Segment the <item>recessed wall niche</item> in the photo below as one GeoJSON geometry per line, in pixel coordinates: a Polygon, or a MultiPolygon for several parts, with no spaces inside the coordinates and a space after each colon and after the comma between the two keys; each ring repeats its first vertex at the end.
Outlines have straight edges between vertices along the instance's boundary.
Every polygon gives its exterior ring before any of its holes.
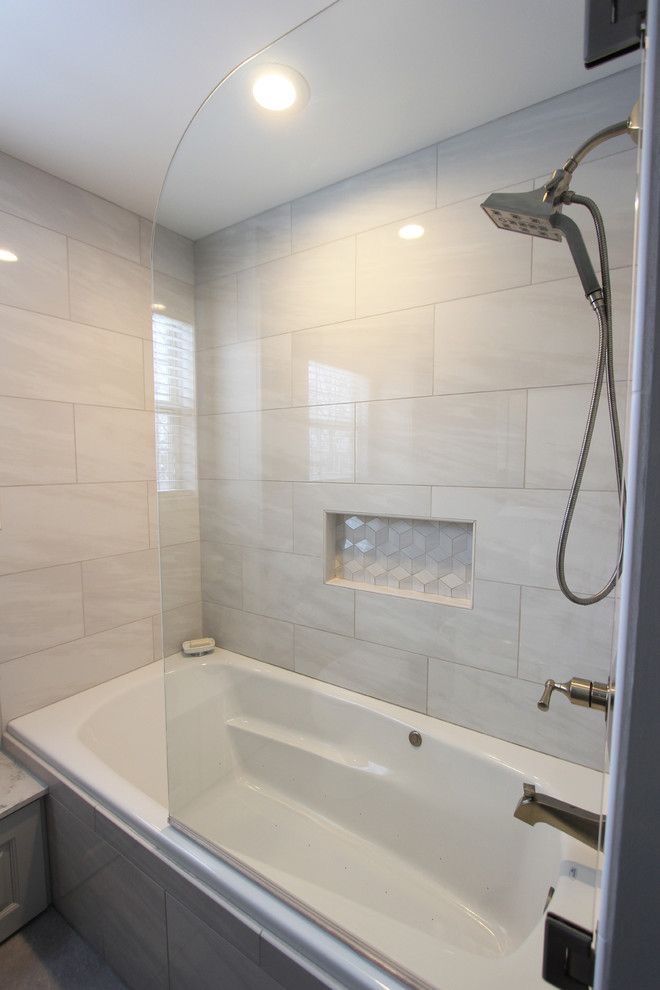
{"type": "Polygon", "coordinates": [[[466,521],[380,516],[361,513],[342,513],[325,511],[325,583],[361,590],[438,602],[442,604],[467,608],[472,607],[474,522],[466,521]]]}

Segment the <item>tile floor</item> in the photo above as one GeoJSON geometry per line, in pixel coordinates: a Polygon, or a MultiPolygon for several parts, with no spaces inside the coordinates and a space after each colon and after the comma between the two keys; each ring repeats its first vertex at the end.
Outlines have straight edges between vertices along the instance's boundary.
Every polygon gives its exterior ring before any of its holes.
{"type": "Polygon", "coordinates": [[[21,930],[0,945],[0,985],[13,990],[126,990],[125,985],[53,908],[49,908],[21,930]]]}

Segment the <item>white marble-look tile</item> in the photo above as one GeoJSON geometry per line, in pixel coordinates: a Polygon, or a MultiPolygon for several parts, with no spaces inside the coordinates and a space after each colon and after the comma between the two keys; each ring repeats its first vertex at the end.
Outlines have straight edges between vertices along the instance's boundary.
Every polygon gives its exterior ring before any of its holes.
{"type": "Polygon", "coordinates": [[[526,392],[521,391],[426,397],[359,404],[356,409],[356,481],[380,484],[457,484],[484,486],[523,485],[526,392]]]}
{"type": "Polygon", "coordinates": [[[176,232],[157,223],[155,233],[153,245],[153,267],[155,271],[193,285],[195,280],[194,255],[194,246],[191,240],[176,232]]]}
{"type": "MultiPolygon", "coordinates": [[[[529,391],[525,471],[525,484],[527,488],[568,489],[572,481],[584,432],[592,390],[590,384],[563,387],[534,389],[529,391]]],[[[616,487],[614,459],[605,390],[604,388],[582,486],[583,490],[614,491],[616,487]]],[[[627,391],[624,383],[616,386],[617,402],[622,435],[625,435],[627,391]]]]}
{"type": "Polygon", "coordinates": [[[6,213],[0,213],[0,247],[17,255],[18,261],[10,263],[3,263],[0,272],[0,303],[49,315],[63,317],[69,317],[69,299],[67,269],[67,241],[63,235],[6,213]]]}
{"type": "Polygon", "coordinates": [[[239,546],[219,544],[205,541],[201,546],[202,574],[202,597],[205,602],[211,602],[239,609],[243,607],[242,567],[243,549],[239,546]]]}
{"type": "Polygon", "coordinates": [[[198,471],[200,479],[238,479],[240,472],[240,415],[232,413],[216,415],[201,415],[197,417],[198,471]]]}
{"type": "Polygon", "coordinates": [[[292,207],[293,250],[298,251],[422,212],[435,208],[436,162],[436,146],[432,146],[351,177],[294,201],[292,207]]]}
{"type": "Polygon", "coordinates": [[[359,401],[431,394],[433,390],[433,307],[425,307],[345,323],[302,331],[292,334],[293,405],[303,405],[359,401]]]}
{"type": "MultiPolygon", "coordinates": [[[[633,262],[635,210],[637,187],[637,150],[628,151],[595,161],[585,161],[576,172],[571,184],[571,189],[595,199],[603,215],[607,238],[610,266],[614,268],[630,266],[633,262]]],[[[562,278],[574,274],[575,268],[567,243],[534,238],[532,273],[534,282],[562,278]]],[[[597,243],[593,222],[586,208],[574,205],[564,207],[564,213],[575,221],[581,230],[596,272],[599,272],[597,243]]],[[[537,179],[535,184],[538,188],[546,179],[537,179]]]]}
{"type": "Polygon", "coordinates": [[[28,312],[23,310],[0,306],[0,393],[28,398],[139,408],[144,404],[143,362],[141,342],[124,335],[28,312]]]}
{"type": "MultiPolygon", "coordinates": [[[[433,489],[432,508],[434,516],[453,518],[459,516],[476,521],[475,544],[475,574],[477,578],[556,589],[555,561],[557,542],[569,492],[543,490],[501,489],[483,490],[447,487],[433,489]]],[[[584,492],[579,499],[567,552],[567,576],[572,586],[580,593],[594,592],[607,582],[616,562],[618,535],[618,508],[615,493],[584,492]]]]}
{"type": "Polygon", "coordinates": [[[509,238],[510,243],[504,251],[502,241],[504,233],[496,228],[482,212],[478,198],[408,218],[408,222],[424,226],[424,236],[415,240],[405,240],[398,236],[400,224],[391,224],[357,235],[357,256],[356,317],[389,312],[526,284],[530,282],[531,238],[509,238]]]}
{"type": "Polygon", "coordinates": [[[24,162],[0,153],[0,208],[25,219],[134,261],[140,260],[139,241],[139,221],[136,215],[110,202],[24,162]]]}
{"type": "MultiPolygon", "coordinates": [[[[153,227],[152,221],[142,217],[139,217],[139,258],[140,264],[146,267],[151,267],[152,259],[152,249],[153,227]]],[[[84,241],[85,238],[78,238],[84,241]]]]}
{"type": "Polygon", "coordinates": [[[80,567],[79,563],[2,576],[0,580],[0,661],[4,661],[76,639],[83,635],[83,606],[80,567]]]}
{"type": "Polygon", "coordinates": [[[199,497],[196,490],[173,490],[158,492],[158,516],[160,544],[163,547],[181,543],[199,541],[200,535],[199,508],[199,497]]]}
{"type": "Polygon", "coordinates": [[[146,488],[144,483],[122,484],[48,485],[4,488],[0,492],[0,517],[2,524],[0,535],[0,573],[5,574],[148,548],[149,539],[146,488]]]}
{"type": "Polygon", "coordinates": [[[427,657],[367,643],[345,636],[297,626],[295,630],[295,669],[299,673],[410,709],[426,713],[427,693],[427,657]]]}
{"type": "MultiPolygon", "coordinates": [[[[508,184],[525,181],[529,176],[547,174],[560,167],[577,147],[592,134],[616,120],[627,118],[632,106],[640,96],[639,68],[632,68],[492,121],[442,142],[438,145],[438,206],[462,200],[480,193],[487,194],[508,184]]],[[[606,142],[591,153],[596,158],[631,147],[628,137],[606,142]]]]}
{"type": "Polygon", "coordinates": [[[145,338],[151,338],[151,291],[149,271],[140,265],[77,241],[70,240],[69,245],[69,266],[71,309],[71,318],[80,322],[145,338]]]}
{"type": "Polygon", "coordinates": [[[235,274],[214,279],[195,285],[195,330],[196,346],[198,350],[236,342],[238,338],[237,311],[237,279],[235,274]]]}
{"type": "Polygon", "coordinates": [[[272,261],[291,252],[291,209],[289,204],[285,204],[215,232],[195,242],[194,251],[196,281],[200,283],[272,261]]]}
{"type": "Polygon", "coordinates": [[[292,485],[288,483],[241,481],[202,481],[200,485],[200,516],[202,541],[284,550],[292,550],[293,536],[292,485]]]}
{"type": "Polygon", "coordinates": [[[76,478],[73,421],[73,409],[70,404],[17,398],[0,398],[0,485],[59,483],[75,482],[76,478]]]}
{"type": "Polygon", "coordinates": [[[473,609],[467,609],[364,592],[358,592],[356,603],[356,635],[358,639],[454,661],[515,676],[518,646],[519,589],[512,585],[480,581],[475,583],[473,609]]]}
{"type": "Polygon", "coordinates": [[[205,634],[214,637],[217,645],[233,652],[289,669],[294,668],[294,628],[292,623],[227,607],[213,602],[205,602],[203,608],[205,634]]]}
{"type": "Polygon", "coordinates": [[[160,611],[160,579],[158,554],[155,548],[141,551],[82,562],[82,571],[84,606],[85,634],[88,635],[154,615],[160,611]]]}
{"type": "Polygon", "coordinates": [[[134,481],[154,479],[156,475],[154,441],[154,415],[151,411],[115,409],[88,405],[76,405],[75,410],[76,457],[79,482],[134,481]]]}
{"type": "MultiPolygon", "coordinates": [[[[597,327],[593,311],[585,300],[579,279],[543,283],[441,303],[436,308],[435,392],[442,394],[585,383],[593,379],[597,339],[597,327]]],[[[612,272],[615,360],[616,376],[625,377],[627,373],[632,277],[632,269],[622,269],[612,272]]]]}
{"type": "Polygon", "coordinates": [[[201,601],[201,565],[200,544],[196,542],[172,545],[160,549],[161,587],[163,610],[167,611],[201,601]]]}
{"type": "Polygon", "coordinates": [[[244,551],[244,608],[248,611],[291,622],[345,635],[352,635],[354,624],[354,592],[348,589],[325,585],[323,561],[319,558],[261,550],[250,550],[244,551]]]}
{"type": "Polygon", "coordinates": [[[0,665],[0,693],[2,697],[3,724],[18,716],[52,703],[151,662],[153,657],[152,619],[145,619],[10,661],[0,665]]]}
{"type": "Polygon", "coordinates": [[[198,352],[197,363],[197,381],[198,407],[201,415],[288,406],[291,400],[291,334],[284,334],[277,337],[260,340],[250,340],[198,352]]]}
{"type": "MultiPolygon", "coordinates": [[[[355,239],[350,237],[288,256],[240,273],[238,277],[238,334],[241,339],[267,336],[352,319],[355,315],[355,239]]],[[[397,308],[384,305],[380,311],[397,308]]]]}
{"type": "Polygon", "coordinates": [[[0,751],[0,820],[30,803],[36,799],[45,795],[48,788],[42,784],[21,766],[15,763],[4,753],[0,751]]]}
{"type": "Polygon", "coordinates": [[[242,414],[240,418],[240,467],[241,477],[274,481],[338,481],[345,482],[354,480],[354,406],[350,404],[304,407],[242,414]]]}
{"type": "Polygon", "coordinates": [[[163,656],[168,657],[180,651],[182,643],[187,640],[198,638],[206,634],[203,630],[202,613],[202,605],[200,601],[163,612],[162,617],[162,640],[161,647],[163,656]]]}
{"type": "Polygon", "coordinates": [[[183,280],[155,271],[153,275],[152,297],[153,302],[166,307],[162,314],[166,318],[193,326],[195,321],[195,296],[193,286],[183,280]]]}
{"type": "Polygon", "coordinates": [[[590,607],[579,606],[567,601],[559,590],[523,588],[521,599],[521,623],[520,630],[519,677],[541,683],[550,678],[560,682],[578,675],[592,680],[607,681],[613,649],[614,602],[611,598],[590,607]]]}
{"type": "Polygon", "coordinates": [[[296,553],[319,555],[323,554],[324,530],[324,512],[350,513],[425,518],[430,515],[431,488],[411,485],[366,485],[325,483],[295,483],[294,488],[294,549],[296,553]]]}
{"type": "Polygon", "coordinates": [[[535,707],[540,695],[540,685],[487,671],[432,659],[429,663],[429,714],[445,720],[555,756],[602,770],[605,747],[605,726],[601,713],[585,710],[581,719],[570,705],[555,704],[544,714],[535,707]]]}

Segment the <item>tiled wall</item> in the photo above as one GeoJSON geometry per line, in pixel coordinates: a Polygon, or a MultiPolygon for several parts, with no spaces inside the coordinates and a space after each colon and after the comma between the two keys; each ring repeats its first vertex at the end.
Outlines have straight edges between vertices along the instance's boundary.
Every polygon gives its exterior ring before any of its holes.
{"type": "MultiPolygon", "coordinates": [[[[205,631],[228,648],[577,761],[602,764],[602,718],[558,702],[543,716],[535,708],[544,678],[607,675],[614,603],[580,609],[561,598],[554,575],[555,546],[583,428],[595,355],[596,329],[565,246],[498,231],[478,208],[486,192],[537,186],[589,133],[628,114],[638,92],[638,72],[633,69],[499,120],[213,234],[195,244],[202,564],[205,631]],[[323,584],[323,511],[476,521],[474,608],[461,609],[323,584]],[[422,239],[404,242],[396,233],[410,221],[426,228],[422,239]]],[[[617,378],[626,379],[637,153],[626,138],[602,145],[576,175],[573,187],[596,197],[608,225],[613,272],[617,378]]],[[[616,556],[616,502],[606,422],[601,416],[569,553],[568,576],[582,591],[601,586],[616,556]]],[[[575,210],[592,252],[595,244],[588,222],[575,210]]]]}
{"type": "MultiPolygon", "coordinates": [[[[19,255],[16,263],[0,263],[0,703],[4,725],[9,719],[141,665],[160,655],[160,601],[154,461],[150,262],[151,224],[127,211],[15,159],[0,154],[0,243],[19,255]]],[[[183,259],[188,258],[188,283],[192,283],[192,245],[172,234],[169,254],[162,250],[157,266],[179,278],[183,259]]],[[[164,550],[165,563],[182,550],[168,545],[164,550]]],[[[176,592],[170,593],[169,605],[176,606],[176,592]]]]}

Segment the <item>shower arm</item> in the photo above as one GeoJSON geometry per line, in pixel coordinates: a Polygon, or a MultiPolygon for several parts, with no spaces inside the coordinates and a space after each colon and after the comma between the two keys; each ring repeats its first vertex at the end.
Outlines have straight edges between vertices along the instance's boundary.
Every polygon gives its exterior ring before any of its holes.
{"type": "Polygon", "coordinates": [[[578,166],[592,150],[607,140],[627,134],[634,143],[638,143],[640,134],[640,109],[638,101],[632,108],[630,115],[627,119],[608,126],[597,132],[584,142],[567,160],[562,168],[555,170],[545,188],[544,201],[558,207],[569,187],[572,176],[578,166]]]}

